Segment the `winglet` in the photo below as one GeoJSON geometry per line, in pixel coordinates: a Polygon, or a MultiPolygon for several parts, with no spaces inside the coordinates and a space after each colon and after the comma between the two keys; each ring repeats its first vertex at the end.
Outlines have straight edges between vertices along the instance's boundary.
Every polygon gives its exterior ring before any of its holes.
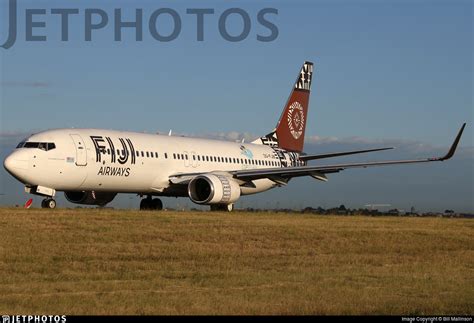
{"type": "Polygon", "coordinates": [[[461,128],[456,137],[447,154],[444,156],[438,159],[438,160],[442,161],[450,159],[454,154],[455,152],[461,137],[463,132],[466,125],[466,123],[464,123],[461,128]]]}

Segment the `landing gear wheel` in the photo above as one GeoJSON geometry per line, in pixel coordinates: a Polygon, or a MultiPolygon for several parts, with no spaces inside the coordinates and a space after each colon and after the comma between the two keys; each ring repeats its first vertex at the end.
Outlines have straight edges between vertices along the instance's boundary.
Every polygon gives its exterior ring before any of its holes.
{"type": "Polygon", "coordinates": [[[55,200],[50,198],[49,198],[42,200],[41,207],[44,208],[52,209],[56,208],[56,204],[57,205],[55,200]]]}
{"type": "Polygon", "coordinates": [[[140,210],[162,210],[163,208],[163,204],[161,200],[157,198],[153,199],[151,197],[147,197],[147,198],[142,199],[140,203],[140,210]]]}
{"type": "Polygon", "coordinates": [[[140,210],[151,210],[151,200],[152,202],[151,198],[144,198],[146,199],[142,199],[140,203],[140,210]]]}
{"type": "Polygon", "coordinates": [[[152,200],[152,209],[155,210],[162,210],[163,208],[163,204],[161,200],[157,198],[156,198],[152,200]]]}

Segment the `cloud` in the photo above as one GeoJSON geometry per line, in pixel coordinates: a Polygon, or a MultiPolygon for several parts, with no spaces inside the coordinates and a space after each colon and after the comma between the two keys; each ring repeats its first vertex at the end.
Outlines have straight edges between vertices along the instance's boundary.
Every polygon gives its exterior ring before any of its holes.
{"type": "Polygon", "coordinates": [[[47,82],[41,81],[4,81],[0,83],[2,87],[26,88],[47,88],[51,86],[51,84],[47,82]]]}

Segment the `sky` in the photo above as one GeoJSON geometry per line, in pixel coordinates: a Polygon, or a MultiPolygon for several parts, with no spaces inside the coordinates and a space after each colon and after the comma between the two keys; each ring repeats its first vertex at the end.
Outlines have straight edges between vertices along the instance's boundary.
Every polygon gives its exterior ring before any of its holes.
{"type": "MultiPolygon", "coordinates": [[[[18,0],[18,41],[8,50],[0,48],[1,67],[0,158],[4,158],[24,136],[41,130],[70,127],[93,127],[155,133],[172,131],[181,134],[232,140],[266,134],[275,126],[302,62],[308,60],[316,63],[307,122],[305,150],[309,153],[397,145],[397,150],[358,157],[344,157],[330,162],[429,157],[446,151],[463,121],[468,123],[457,154],[453,160],[439,164],[385,167],[375,169],[351,170],[332,175],[328,183],[317,182],[312,179],[295,179],[287,187],[240,200],[241,206],[276,207],[334,206],[340,204],[355,207],[376,203],[390,204],[401,209],[443,210],[447,208],[467,212],[474,212],[473,94],[473,1],[378,1],[372,0],[296,1],[35,1],[18,0]],[[152,38],[148,29],[150,15],[158,8],[171,8],[179,14],[182,22],[181,33],[174,41],[160,42],[152,38]],[[251,24],[249,35],[244,41],[227,42],[219,33],[218,22],[222,13],[228,8],[239,8],[248,12],[251,24]],[[134,20],[136,8],[143,9],[143,41],[135,41],[135,31],[129,28],[123,29],[122,42],[114,41],[114,11],[121,7],[123,20],[134,20]],[[35,35],[46,35],[46,42],[25,41],[25,9],[44,8],[48,14],[34,19],[45,22],[46,28],[34,28],[35,35]],[[91,43],[84,40],[86,8],[100,8],[108,14],[110,23],[104,28],[93,32],[91,43]],[[271,42],[257,41],[257,35],[270,35],[270,30],[258,22],[257,15],[262,8],[277,8],[278,14],[265,17],[278,28],[278,36],[271,42]],[[78,8],[80,13],[69,18],[69,42],[61,42],[61,22],[58,16],[49,13],[52,8],[78,8]],[[197,41],[196,17],[185,13],[189,8],[213,8],[215,13],[204,18],[204,41],[197,41]]],[[[22,204],[28,197],[21,186],[1,168],[0,204],[22,204]]],[[[8,31],[7,1],[2,0],[0,8],[0,43],[5,43],[8,31]]],[[[238,16],[230,16],[227,22],[228,32],[234,35],[241,33],[243,22],[238,16]]],[[[124,195],[111,204],[117,207],[138,206],[138,198],[124,195]]],[[[171,33],[173,26],[171,18],[159,18],[157,29],[164,34],[171,33]]],[[[192,206],[186,199],[164,199],[165,205],[192,206]]]]}

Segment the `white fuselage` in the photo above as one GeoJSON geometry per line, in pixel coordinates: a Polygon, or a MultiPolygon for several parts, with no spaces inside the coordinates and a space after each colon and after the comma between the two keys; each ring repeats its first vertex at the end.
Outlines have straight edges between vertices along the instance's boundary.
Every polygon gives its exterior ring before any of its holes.
{"type": "MultiPolygon", "coordinates": [[[[6,159],[5,164],[11,171],[13,175],[27,186],[43,186],[59,191],[96,191],[147,194],[169,196],[187,196],[187,191],[172,188],[169,177],[181,173],[229,172],[235,170],[294,166],[298,162],[296,154],[283,152],[265,145],[236,143],[225,141],[141,133],[94,129],[58,129],[35,134],[25,140],[28,144],[21,145],[6,159]],[[53,149],[36,148],[34,143],[54,143],[53,149]]],[[[242,195],[258,193],[276,187],[275,181],[267,179],[254,180],[252,185],[242,186],[241,191],[242,195]]]]}

